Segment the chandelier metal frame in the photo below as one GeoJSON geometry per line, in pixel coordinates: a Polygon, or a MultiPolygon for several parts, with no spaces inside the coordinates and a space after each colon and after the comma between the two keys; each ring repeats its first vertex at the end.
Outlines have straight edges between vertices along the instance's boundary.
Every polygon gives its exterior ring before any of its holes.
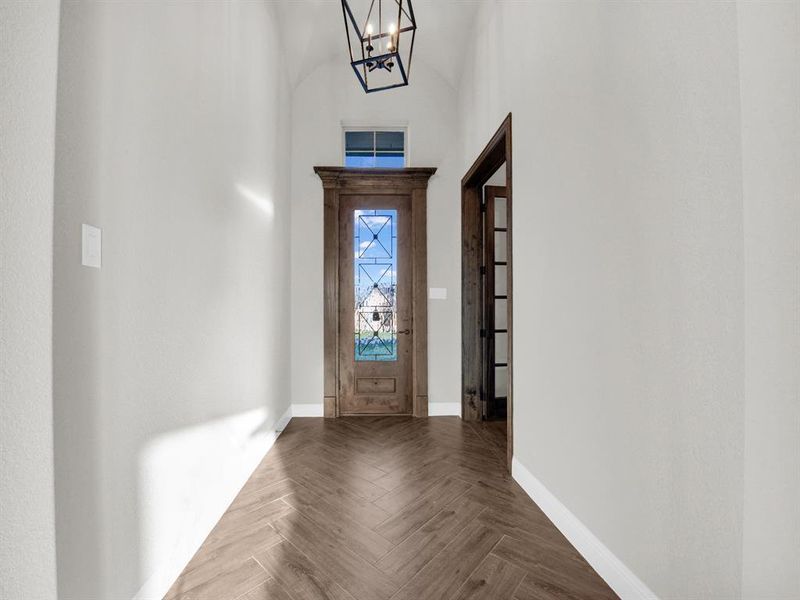
{"type": "Polygon", "coordinates": [[[397,8],[397,26],[393,31],[383,30],[384,22],[384,14],[383,0],[371,0],[370,7],[363,25],[358,24],[348,0],[341,0],[351,65],[359,82],[366,93],[391,89],[408,85],[415,38],[417,26],[411,0],[386,0],[389,9],[397,8]],[[400,75],[400,81],[393,83],[372,87],[369,75],[378,70],[385,70],[391,74],[396,67],[400,75]],[[402,60],[401,51],[408,43],[409,49],[406,63],[402,60]],[[378,29],[377,33],[373,31],[371,22],[377,17],[378,29]]]}

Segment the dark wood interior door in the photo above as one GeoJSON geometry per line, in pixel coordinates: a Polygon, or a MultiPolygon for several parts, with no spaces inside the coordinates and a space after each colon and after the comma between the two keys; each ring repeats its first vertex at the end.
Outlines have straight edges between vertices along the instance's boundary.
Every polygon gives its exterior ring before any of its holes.
{"type": "Polygon", "coordinates": [[[413,339],[412,308],[411,197],[402,195],[341,194],[339,208],[339,411],[340,415],[412,414],[411,379],[413,339]]]}
{"type": "Polygon", "coordinates": [[[503,419],[507,418],[508,376],[508,352],[509,348],[508,315],[509,288],[508,259],[507,189],[503,186],[488,186],[484,187],[483,214],[483,323],[482,332],[484,360],[482,418],[486,420],[503,419]]]}

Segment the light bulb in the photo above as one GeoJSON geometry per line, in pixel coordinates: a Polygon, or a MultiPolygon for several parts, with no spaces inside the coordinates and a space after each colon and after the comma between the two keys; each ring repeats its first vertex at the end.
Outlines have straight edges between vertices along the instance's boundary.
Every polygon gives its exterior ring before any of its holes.
{"type": "Polygon", "coordinates": [[[367,35],[372,35],[373,33],[373,27],[371,23],[368,23],[366,27],[366,31],[367,35]]]}
{"type": "Polygon", "coordinates": [[[395,24],[393,23],[392,22],[389,26],[388,31],[390,34],[394,34],[395,33],[397,29],[395,24]]]}

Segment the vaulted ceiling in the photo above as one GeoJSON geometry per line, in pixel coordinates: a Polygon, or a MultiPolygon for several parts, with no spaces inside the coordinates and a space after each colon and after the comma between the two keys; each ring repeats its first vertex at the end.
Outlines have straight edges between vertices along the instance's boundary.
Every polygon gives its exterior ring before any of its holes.
{"type": "MultiPolygon", "coordinates": [[[[280,8],[290,81],[293,86],[298,83],[318,66],[331,60],[349,61],[341,4],[340,0],[280,0],[280,8]]],[[[482,0],[412,0],[418,27],[414,50],[413,63],[423,62],[435,70],[453,87],[457,86],[463,64],[462,50],[471,38],[475,17],[482,0]]],[[[368,5],[371,0],[349,0],[354,9],[361,4],[368,5]]],[[[384,0],[384,5],[393,4],[393,0],[384,0]]]]}

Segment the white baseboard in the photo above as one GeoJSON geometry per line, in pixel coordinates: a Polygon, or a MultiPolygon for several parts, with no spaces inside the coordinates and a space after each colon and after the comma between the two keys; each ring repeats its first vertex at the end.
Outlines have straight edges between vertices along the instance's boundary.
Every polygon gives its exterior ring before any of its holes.
{"type": "Polygon", "coordinates": [[[274,428],[277,433],[281,433],[286,427],[289,423],[293,415],[293,409],[291,405],[290,405],[285,412],[276,422],[274,428]]]}
{"type": "Polygon", "coordinates": [[[428,411],[429,416],[461,416],[461,402],[429,402],[428,411]]]}
{"type": "MultiPolygon", "coordinates": [[[[439,402],[437,403],[429,403],[429,416],[461,416],[461,404],[458,402],[447,402],[443,403],[439,402]]],[[[324,411],[323,404],[293,404],[291,407],[291,417],[324,417],[324,411]]]]}
{"type": "Polygon", "coordinates": [[[324,408],[322,403],[317,404],[291,404],[291,417],[324,417],[324,408]]]}
{"type": "Polygon", "coordinates": [[[512,476],[518,483],[577,550],[618,595],[623,600],[657,600],[657,596],[616,556],[564,505],[524,466],[515,457],[512,461],[512,476]]]}
{"type": "MultiPolygon", "coordinates": [[[[238,466],[237,479],[233,484],[220,490],[220,495],[196,520],[193,532],[179,540],[168,540],[174,547],[169,559],[164,561],[149,577],[134,596],[134,600],[153,600],[164,597],[172,585],[199,548],[221,516],[249,478],[262,459],[274,444],[281,432],[292,418],[291,406],[275,421],[274,426],[248,436],[247,451],[241,458],[236,460],[238,466]]],[[[257,414],[255,421],[248,423],[245,429],[252,430],[252,425],[259,425],[257,414]]]]}

